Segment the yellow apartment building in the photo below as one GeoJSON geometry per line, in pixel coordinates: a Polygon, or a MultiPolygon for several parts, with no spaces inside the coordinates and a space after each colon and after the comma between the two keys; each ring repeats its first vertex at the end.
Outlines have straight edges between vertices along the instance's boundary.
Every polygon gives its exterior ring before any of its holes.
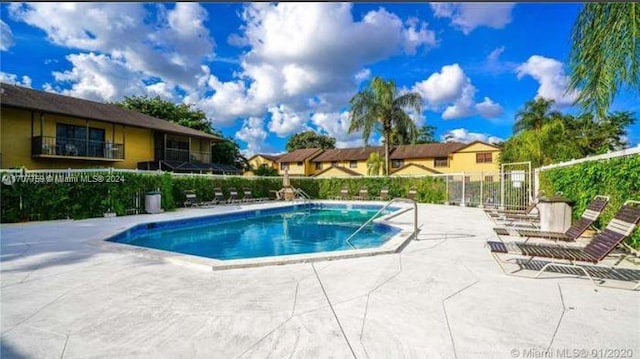
{"type": "Polygon", "coordinates": [[[0,168],[46,169],[67,168],[109,167],[128,169],[157,169],[184,172],[240,173],[235,167],[211,163],[211,143],[222,141],[219,137],[113,105],[45,92],[2,83],[0,94],[0,168]]]}
{"type": "Polygon", "coordinates": [[[323,151],[322,149],[314,148],[310,148],[308,149],[299,149],[283,155],[277,159],[279,174],[284,176],[285,170],[288,170],[288,174],[292,176],[311,176],[315,171],[315,165],[311,162],[316,156],[320,155],[323,151]]]}
{"type": "Polygon", "coordinates": [[[367,161],[371,153],[377,152],[384,157],[384,147],[371,147],[363,147],[335,149],[326,150],[321,154],[313,159],[314,167],[314,176],[319,177],[331,177],[367,175],[367,161]]]}
{"type": "MultiPolygon", "coordinates": [[[[259,154],[255,154],[248,159],[248,163],[252,169],[256,169],[262,166],[272,167],[277,170],[279,166],[277,161],[282,154],[278,155],[259,154]]],[[[249,171],[245,171],[244,176],[252,176],[253,173],[250,169],[249,171]]]]}
{"type": "Polygon", "coordinates": [[[398,176],[415,175],[424,175],[438,173],[469,173],[474,176],[484,173],[494,173],[499,171],[499,163],[500,149],[493,145],[477,141],[467,144],[455,142],[412,145],[404,145],[395,147],[390,155],[390,174],[398,176]]]}

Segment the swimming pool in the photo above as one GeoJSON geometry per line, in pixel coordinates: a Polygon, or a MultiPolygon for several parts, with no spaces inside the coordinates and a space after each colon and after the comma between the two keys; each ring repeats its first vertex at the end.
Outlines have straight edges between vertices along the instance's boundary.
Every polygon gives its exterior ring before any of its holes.
{"type": "MultiPolygon", "coordinates": [[[[305,204],[286,207],[241,212],[188,219],[144,224],[138,225],[107,240],[108,241],[161,250],[223,260],[292,255],[299,254],[337,251],[353,249],[345,240],[379,210],[382,206],[370,205],[305,204]]],[[[397,228],[380,223],[372,222],[350,240],[351,244],[358,249],[379,247],[401,230],[397,228]]],[[[387,214],[398,208],[389,208],[382,213],[387,214]]]]}

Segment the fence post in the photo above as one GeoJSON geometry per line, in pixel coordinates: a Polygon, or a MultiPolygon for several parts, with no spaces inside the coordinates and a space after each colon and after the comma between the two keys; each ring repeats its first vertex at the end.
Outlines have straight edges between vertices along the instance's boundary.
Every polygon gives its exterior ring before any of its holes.
{"type": "Polygon", "coordinates": [[[539,188],[540,185],[539,182],[540,168],[536,168],[534,171],[534,189],[533,196],[536,196],[536,198],[538,194],[540,189],[539,188]]]}
{"type": "Polygon", "coordinates": [[[480,193],[479,208],[484,208],[483,203],[484,203],[483,194],[484,176],[482,171],[480,174],[481,178],[480,179],[480,193]]]}
{"type": "Polygon", "coordinates": [[[462,172],[462,197],[460,205],[461,207],[465,207],[466,191],[466,181],[465,172],[462,172]]]}
{"type": "Polygon", "coordinates": [[[498,207],[500,210],[504,210],[504,192],[505,188],[504,183],[505,181],[504,164],[501,164],[500,177],[500,186],[501,190],[500,201],[500,206],[498,207]]]}

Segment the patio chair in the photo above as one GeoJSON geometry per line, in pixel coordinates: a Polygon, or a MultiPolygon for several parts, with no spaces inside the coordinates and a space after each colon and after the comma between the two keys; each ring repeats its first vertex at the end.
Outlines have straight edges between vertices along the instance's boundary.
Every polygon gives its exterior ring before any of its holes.
{"type": "Polygon", "coordinates": [[[196,207],[198,206],[196,193],[192,190],[187,190],[183,193],[185,193],[186,200],[184,202],[184,207],[196,207]]]}
{"type": "Polygon", "coordinates": [[[408,195],[407,193],[407,198],[415,201],[415,199],[417,195],[417,191],[416,187],[411,187],[409,190],[408,195]]]}
{"type": "Polygon", "coordinates": [[[223,192],[221,188],[217,187],[215,188],[214,189],[214,198],[212,202],[213,202],[216,204],[222,203],[226,202],[226,200],[223,192]]]}
{"type": "Polygon", "coordinates": [[[359,191],[358,195],[357,195],[353,197],[354,199],[363,200],[367,200],[369,199],[368,190],[366,186],[363,186],[359,191]]]}
{"type": "Polygon", "coordinates": [[[610,197],[597,195],[588,204],[580,219],[574,223],[566,232],[553,232],[528,229],[498,227],[493,229],[498,236],[505,236],[512,235],[510,229],[515,232],[518,236],[527,238],[525,242],[532,238],[539,238],[559,241],[574,241],[582,235],[598,218],[608,203],[610,197]]]}
{"type": "Polygon", "coordinates": [[[537,208],[537,201],[533,201],[523,210],[508,210],[486,209],[484,211],[492,220],[497,221],[503,220],[503,221],[526,220],[534,220],[539,219],[539,212],[535,213],[531,213],[537,208]]]}
{"type": "Polygon", "coordinates": [[[229,197],[226,202],[231,204],[234,203],[240,203],[241,201],[241,200],[238,196],[238,192],[235,187],[230,187],[229,190],[229,197]]]}
{"type": "Polygon", "coordinates": [[[243,196],[242,202],[244,202],[248,203],[257,201],[257,199],[253,197],[251,189],[250,189],[246,187],[244,189],[243,187],[243,192],[244,198],[243,196]]]}
{"type": "Polygon", "coordinates": [[[349,198],[349,191],[348,187],[344,186],[345,187],[342,187],[339,193],[339,195],[333,197],[333,199],[342,200],[348,200],[349,198]]]}
{"type": "MultiPolygon", "coordinates": [[[[506,272],[498,255],[510,253],[520,256],[529,257],[525,265],[537,257],[552,259],[552,261],[544,265],[537,273],[535,277],[537,278],[546,270],[553,267],[572,268],[584,273],[594,284],[598,285],[586,269],[574,263],[577,262],[598,264],[629,236],[631,235],[640,221],[640,201],[627,200],[604,230],[596,235],[585,247],[568,247],[521,243],[508,243],[492,241],[487,242],[492,255],[505,274],[513,275],[519,270],[512,272],[506,272]],[[568,263],[557,262],[565,259],[568,263]]],[[[612,265],[605,267],[614,272],[617,265],[623,261],[628,254],[624,254],[612,265]]],[[[640,282],[634,288],[640,287],[640,282]]]]}
{"type": "Polygon", "coordinates": [[[386,201],[389,200],[389,189],[385,187],[380,190],[379,196],[378,196],[374,198],[382,201],[386,201]]]}

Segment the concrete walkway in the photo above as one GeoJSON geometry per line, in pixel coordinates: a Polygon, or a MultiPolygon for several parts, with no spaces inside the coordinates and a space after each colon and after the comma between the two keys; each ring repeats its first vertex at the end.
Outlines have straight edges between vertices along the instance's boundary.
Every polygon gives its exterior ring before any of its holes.
{"type": "MultiPolygon", "coordinates": [[[[3,225],[1,255],[1,311],[2,358],[418,358],[556,358],[561,351],[587,358],[603,357],[606,350],[624,350],[633,357],[640,356],[640,293],[594,287],[588,280],[552,274],[538,280],[505,276],[485,249],[486,239],[495,239],[490,220],[478,209],[433,205],[418,206],[422,230],[421,241],[413,241],[399,254],[301,264],[213,271],[125,251],[112,250],[90,244],[94,240],[151,217],[145,216],[3,225]]],[[[152,219],[188,216],[202,210],[194,209],[158,215],[152,219]]],[[[410,212],[396,219],[409,222],[410,212]]]]}

